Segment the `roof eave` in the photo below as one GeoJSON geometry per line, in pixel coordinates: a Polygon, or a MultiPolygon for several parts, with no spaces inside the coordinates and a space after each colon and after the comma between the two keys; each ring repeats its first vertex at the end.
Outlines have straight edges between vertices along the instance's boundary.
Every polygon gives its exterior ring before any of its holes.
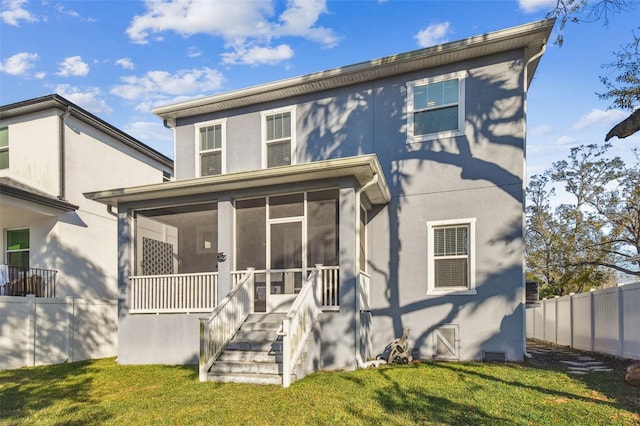
{"type": "MultiPolygon", "coordinates": [[[[537,52],[547,41],[556,19],[548,19],[444,44],[347,66],[227,92],[170,105],[153,108],[152,112],[165,121],[175,126],[178,119],[205,114],[227,109],[286,98],[349,85],[413,71],[462,61],[500,52],[520,48],[526,48],[526,61],[537,52]]],[[[538,59],[530,65],[529,79],[533,78],[538,59]]]]}
{"type": "Polygon", "coordinates": [[[40,195],[8,185],[0,183],[0,194],[8,196],[42,206],[66,212],[77,211],[80,207],[66,201],[40,195]]]}
{"type": "Polygon", "coordinates": [[[62,111],[70,111],[71,115],[88,124],[139,152],[168,168],[173,169],[173,160],[126,133],[103,120],[61,96],[57,94],[48,95],[19,102],[0,106],[0,119],[7,119],[37,112],[53,109],[58,109],[62,111]]]}
{"type": "Polygon", "coordinates": [[[351,177],[355,179],[357,188],[363,187],[378,174],[378,180],[372,185],[367,187],[364,191],[372,204],[387,204],[391,198],[391,194],[375,154],[358,156],[264,169],[161,183],[141,186],[86,193],[84,194],[86,198],[113,206],[121,204],[182,196],[229,192],[247,189],[289,184],[334,178],[351,177]]]}

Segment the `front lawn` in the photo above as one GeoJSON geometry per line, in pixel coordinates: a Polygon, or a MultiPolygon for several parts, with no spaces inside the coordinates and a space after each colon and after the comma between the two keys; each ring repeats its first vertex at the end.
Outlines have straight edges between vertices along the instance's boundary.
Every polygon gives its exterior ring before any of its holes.
{"type": "Polygon", "coordinates": [[[112,359],[0,371],[0,424],[49,425],[93,424],[152,425],[237,424],[250,425],[299,424],[377,424],[395,425],[418,424],[513,424],[532,425],[565,424],[640,425],[640,389],[626,385],[620,372],[572,376],[562,372],[515,364],[453,363],[426,363],[338,373],[317,373],[295,383],[288,389],[274,386],[198,383],[196,366],[120,366],[112,359]]]}

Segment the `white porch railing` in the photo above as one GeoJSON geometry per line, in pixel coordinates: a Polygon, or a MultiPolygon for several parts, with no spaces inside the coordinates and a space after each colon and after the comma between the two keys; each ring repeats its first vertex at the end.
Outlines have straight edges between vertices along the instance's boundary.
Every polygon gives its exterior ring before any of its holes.
{"type": "Polygon", "coordinates": [[[252,294],[254,283],[254,271],[250,268],[243,277],[213,311],[209,317],[200,319],[200,342],[199,365],[199,381],[207,381],[207,373],[209,369],[248,316],[252,310],[252,294]]]}
{"type": "Polygon", "coordinates": [[[319,266],[317,267],[320,271],[320,275],[322,290],[322,310],[338,310],[340,305],[339,282],[339,266],[319,266]]]}
{"type": "Polygon", "coordinates": [[[218,297],[218,273],[191,273],[187,274],[136,276],[129,277],[130,290],[129,313],[195,313],[210,312],[215,308],[218,297]]]}
{"type": "Polygon", "coordinates": [[[310,275],[283,322],[282,328],[283,344],[282,348],[283,356],[283,387],[288,387],[291,383],[291,376],[299,357],[312,330],[315,322],[322,309],[322,292],[323,288],[322,283],[323,272],[319,265],[310,275]]]}

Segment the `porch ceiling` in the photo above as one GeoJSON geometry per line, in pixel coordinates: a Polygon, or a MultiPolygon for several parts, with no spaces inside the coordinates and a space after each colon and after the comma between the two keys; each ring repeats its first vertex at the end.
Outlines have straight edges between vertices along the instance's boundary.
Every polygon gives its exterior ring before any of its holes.
{"type": "Polygon", "coordinates": [[[264,169],[183,180],[133,187],[85,193],[86,198],[113,206],[124,203],[185,196],[216,193],[226,193],[239,190],[296,183],[348,177],[354,177],[356,189],[364,187],[364,191],[372,205],[388,203],[391,198],[390,191],[375,154],[358,156],[264,169]],[[376,175],[377,179],[374,183],[367,185],[376,175]]]}

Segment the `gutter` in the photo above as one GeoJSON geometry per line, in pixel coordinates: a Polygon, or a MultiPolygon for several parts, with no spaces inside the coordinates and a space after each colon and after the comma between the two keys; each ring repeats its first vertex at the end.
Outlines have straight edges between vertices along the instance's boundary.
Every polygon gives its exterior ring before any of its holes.
{"type": "Polygon", "coordinates": [[[59,116],[59,171],[60,169],[59,178],[59,194],[58,198],[61,200],[66,201],[66,163],[65,156],[66,158],[65,149],[65,119],[71,115],[73,110],[72,106],[68,106],[65,112],[59,116]]]}
{"type": "MultiPolygon", "coordinates": [[[[355,311],[355,354],[356,368],[367,368],[372,366],[376,367],[379,365],[379,361],[375,362],[363,362],[360,352],[361,352],[360,330],[361,326],[360,309],[360,304],[359,300],[360,294],[357,290],[359,284],[356,282],[355,311]]],[[[379,179],[379,173],[374,173],[372,178],[358,189],[355,191],[356,199],[356,227],[357,233],[355,238],[359,240],[360,228],[360,210],[360,196],[365,189],[377,183],[379,179]]],[[[355,265],[359,265],[359,258],[356,259],[355,265]]],[[[359,250],[356,251],[359,257],[359,250]]]]}

